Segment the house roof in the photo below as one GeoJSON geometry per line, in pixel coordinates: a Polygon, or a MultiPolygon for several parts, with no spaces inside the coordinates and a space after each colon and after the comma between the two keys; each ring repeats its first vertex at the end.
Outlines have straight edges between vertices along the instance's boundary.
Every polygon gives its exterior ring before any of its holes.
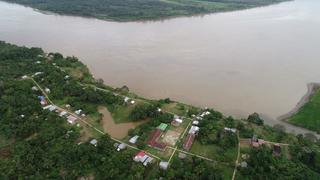
{"type": "Polygon", "coordinates": [[[140,136],[136,135],[132,137],[129,139],[129,141],[130,143],[135,144],[137,141],[139,137],[140,136]]]}
{"type": "Polygon", "coordinates": [[[168,125],[164,123],[162,123],[158,126],[158,130],[159,129],[163,131],[165,131],[168,125]]]}
{"type": "Polygon", "coordinates": [[[191,147],[191,146],[193,143],[195,136],[194,134],[188,134],[188,135],[185,139],[183,144],[183,148],[188,151],[191,147]]]}

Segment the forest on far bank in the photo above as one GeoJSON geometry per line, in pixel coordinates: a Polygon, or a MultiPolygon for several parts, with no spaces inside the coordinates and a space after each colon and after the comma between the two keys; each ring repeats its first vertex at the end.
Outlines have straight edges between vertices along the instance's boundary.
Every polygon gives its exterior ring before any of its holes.
{"type": "Polygon", "coordinates": [[[231,11],[244,9],[268,5],[289,0],[89,0],[91,1],[83,0],[70,0],[66,1],[56,0],[3,0],[8,2],[21,4],[35,8],[44,11],[50,11],[55,13],[62,14],[97,18],[102,19],[118,21],[127,21],[150,20],[180,16],[196,15],[208,13],[231,11]]]}

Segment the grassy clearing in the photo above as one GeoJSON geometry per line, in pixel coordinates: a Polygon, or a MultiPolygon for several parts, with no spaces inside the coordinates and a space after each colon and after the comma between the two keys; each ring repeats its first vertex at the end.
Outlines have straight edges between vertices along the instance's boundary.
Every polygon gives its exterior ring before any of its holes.
{"type": "Polygon", "coordinates": [[[289,117],[289,122],[295,125],[301,126],[314,131],[320,132],[320,90],[317,90],[315,94],[311,97],[310,101],[305,104],[297,113],[290,118],[289,117]]]}
{"type": "Polygon", "coordinates": [[[129,105],[127,106],[108,106],[108,110],[109,110],[115,123],[122,123],[131,122],[131,119],[130,121],[129,116],[134,107],[135,106],[129,105]]]}
{"type": "Polygon", "coordinates": [[[193,153],[210,158],[217,161],[226,162],[231,162],[235,161],[237,154],[237,148],[234,148],[225,150],[218,146],[213,144],[207,145],[203,145],[198,141],[196,140],[193,144],[190,151],[193,153]]]}

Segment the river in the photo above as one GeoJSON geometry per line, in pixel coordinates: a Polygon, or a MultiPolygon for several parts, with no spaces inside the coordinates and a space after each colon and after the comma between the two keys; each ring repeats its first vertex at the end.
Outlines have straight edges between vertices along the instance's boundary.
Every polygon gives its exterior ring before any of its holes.
{"type": "Polygon", "coordinates": [[[88,18],[56,15],[49,13],[42,13],[23,6],[0,2],[0,39],[12,43],[21,45],[42,47],[45,51],[54,51],[79,57],[81,61],[85,63],[97,78],[102,78],[107,85],[118,86],[127,85],[132,91],[142,96],[153,98],[170,98],[195,105],[212,107],[227,114],[244,117],[253,112],[259,112],[267,119],[270,124],[276,123],[276,118],[292,109],[307,90],[307,83],[320,81],[319,59],[320,55],[320,0],[297,0],[269,6],[233,12],[213,14],[195,17],[183,17],[160,21],[117,23],[88,18]]]}

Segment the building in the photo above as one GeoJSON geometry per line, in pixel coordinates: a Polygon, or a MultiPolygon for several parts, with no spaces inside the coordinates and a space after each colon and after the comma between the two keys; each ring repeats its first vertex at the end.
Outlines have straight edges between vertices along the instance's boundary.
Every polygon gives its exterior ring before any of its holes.
{"type": "Polygon", "coordinates": [[[167,124],[163,123],[161,123],[158,127],[158,129],[162,130],[160,131],[165,131],[168,126],[167,124]]]}
{"type": "Polygon", "coordinates": [[[144,166],[146,166],[151,163],[152,163],[153,159],[153,158],[147,155],[144,151],[141,151],[137,153],[136,156],[132,159],[136,162],[140,162],[143,163],[144,166]]]}
{"type": "Polygon", "coordinates": [[[199,125],[199,121],[195,120],[192,122],[192,125],[199,125]]]}
{"type": "Polygon", "coordinates": [[[135,144],[137,141],[139,137],[140,136],[136,135],[132,137],[129,139],[129,141],[131,144],[135,144]]]}
{"type": "Polygon", "coordinates": [[[118,145],[117,150],[118,151],[120,151],[126,149],[127,145],[123,143],[122,143],[118,145]]]}
{"type": "Polygon", "coordinates": [[[247,168],[248,167],[248,163],[246,161],[242,161],[240,164],[240,167],[243,168],[247,168]]]}
{"type": "Polygon", "coordinates": [[[130,98],[129,97],[125,97],[124,100],[124,102],[127,102],[125,103],[129,102],[130,98]]]}
{"type": "Polygon", "coordinates": [[[160,169],[165,170],[167,170],[168,166],[169,168],[169,163],[164,161],[161,161],[159,164],[160,169]]]}
{"type": "Polygon", "coordinates": [[[166,146],[166,144],[164,143],[158,142],[159,139],[162,133],[161,129],[157,128],[152,132],[152,133],[148,141],[147,142],[148,145],[155,148],[159,150],[164,150],[166,146]]]}
{"type": "Polygon", "coordinates": [[[75,124],[75,123],[77,119],[77,118],[71,115],[70,114],[67,118],[67,121],[71,124],[75,124]]]}
{"type": "Polygon", "coordinates": [[[253,135],[252,140],[251,138],[251,143],[252,147],[258,148],[259,147],[264,144],[264,140],[262,139],[258,139],[257,135],[253,135]]]}
{"type": "Polygon", "coordinates": [[[82,111],[83,110],[79,109],[75,111],[75,114],[80,115],[80,114],[82,111]]]}
{"type": "Polygon", "coordinates": [[[197,126],[191,126],[191,127],[188,133],[191,134],[195,134],[201,129],[197,126]]]}
{"type": "Polygon", "coordinates": [[[46,87],[45,90],[46,93],[50,93],[52,91],[50,89],[46,87]]]}
{"type": "Polygon", "coordinates": [[[93,139],[90,141],[90,145],[91,144],[96,147],[98,143],[99,142],[95,139],[93,139]]]}
{"type": "Polygon", "coordinates": [[[59,115],[61,117],[65,116],[66,114],[67,116],[67,112],[66,111],[62,111],[59,115]]]}
{"type": "Polygon", "coordinates": [[[183,122],[183,120],[179,118],[174,118],[172,122],[170,123],[174,126],[180,126],[183,122]]]}
{"type": "Polygon", "coordinates": [[[236,129],[232,128],[224,127],[224,131],[227,132],[229,132],[236,133],[236,129]]]}
{"type": "Polygon", "coordinates": [[[195,136],[195,134],[189,133],[185,139],[183,145],[183,149],[187,151],[189,151],[193,143],[195,136]]]}
{"type": "Polygon", "coordinates": [[[45,97],[43,96],[38,96],[39,100],[40,100],[40,104],[43,106],[47,105],[48,103],[45,97]]]}
{"type": "Polygon", "coordinates": [[[188,156],[187,155],[181,152],[179,152],[178,156],[180,159],[184,159],[188,156]]]}

